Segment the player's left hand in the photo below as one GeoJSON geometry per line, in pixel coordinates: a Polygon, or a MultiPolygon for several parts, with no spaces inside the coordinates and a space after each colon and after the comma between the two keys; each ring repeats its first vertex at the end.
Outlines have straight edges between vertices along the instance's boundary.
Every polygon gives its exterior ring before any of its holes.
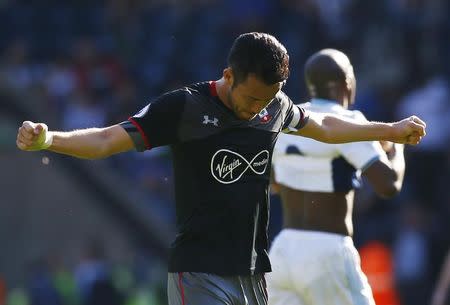
{"type": "Polygon", "coordinates": [[[398,143],[413,145],[419,144],[421,140],[426,134],[426,123],[416,116],[412,116],[410,117],[395,123],[393,123],[394,130],[391,141],[398,143]]]}

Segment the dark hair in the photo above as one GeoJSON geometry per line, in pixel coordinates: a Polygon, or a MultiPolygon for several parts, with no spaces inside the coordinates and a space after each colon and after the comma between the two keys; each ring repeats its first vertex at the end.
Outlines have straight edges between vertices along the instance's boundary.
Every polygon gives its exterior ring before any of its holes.
{"type": "Polygon", "coordinates": [[[264,33],[252,32],[240,35],[234,42],[230,50],[228,57],[228,66],[232,68],[234,79],[234,86],[241,82],[245,81],[249,73],[254,73],[258,79],[269,85],[284,81],[289,77],[289,57],[285,48],[274,36],[264,33]]]}

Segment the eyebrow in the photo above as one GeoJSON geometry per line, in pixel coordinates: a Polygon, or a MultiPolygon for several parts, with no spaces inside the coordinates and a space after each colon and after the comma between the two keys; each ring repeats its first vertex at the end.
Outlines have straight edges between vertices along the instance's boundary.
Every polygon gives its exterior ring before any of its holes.
{"type": "MultiPolygon", "coordinates": [[[[268,101],[273,99],[274,97],[275,99],[276,93],[275,96],[271,98],[258,98],[253,96],[247,95],[246,96],[246,97],[255,101],[268,101]]],[[[278,94],[278,91],[277,92],[278,94]]]]}
{"type": "Polygon", "coordinates": [[[262,100],[262,99],[247,95],[246,97],[252,99],[256,101],[258,100],[262,100]]]}

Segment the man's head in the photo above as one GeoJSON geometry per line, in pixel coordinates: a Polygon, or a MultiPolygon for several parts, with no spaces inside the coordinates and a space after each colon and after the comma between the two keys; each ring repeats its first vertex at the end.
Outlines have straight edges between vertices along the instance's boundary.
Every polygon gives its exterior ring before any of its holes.
{"type": "Polygon", "coordinates": [[[253,32],[240,35],[234,42],[228,56],[228,67],[224,70],[223,75],[228,88],[227,97],[227,102],[239,118],[249,120],[261,111],[275,96],[289,76],[289,57],[285,48],[275,37],[264,33],[253,32]]]}
{"type": "Polygon", "coordinates": [[[312,55],[307,61],[305,67],[305,78],[307,87],[309,92],[312,97],[332,100],[340,102],[345,108],[354,103],[356,88],[356,80],[354,74],[353,68],[347,56],[343,53],[334,49],[324,49],[312,55]]]}

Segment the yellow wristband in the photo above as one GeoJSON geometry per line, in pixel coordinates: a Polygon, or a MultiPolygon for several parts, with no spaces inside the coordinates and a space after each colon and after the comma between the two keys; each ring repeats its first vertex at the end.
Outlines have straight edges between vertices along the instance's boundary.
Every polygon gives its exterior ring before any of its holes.
{"type": "Polygon", "coordinates": [[[35,151],[44,150],[51,146],[53,141],[53,133],[48,131],[48,126],[45,124],[40,124],[43,126],[43,130],[40,133],[34,145],[29,147],[27,150],[30,151],[35,151]]]}

